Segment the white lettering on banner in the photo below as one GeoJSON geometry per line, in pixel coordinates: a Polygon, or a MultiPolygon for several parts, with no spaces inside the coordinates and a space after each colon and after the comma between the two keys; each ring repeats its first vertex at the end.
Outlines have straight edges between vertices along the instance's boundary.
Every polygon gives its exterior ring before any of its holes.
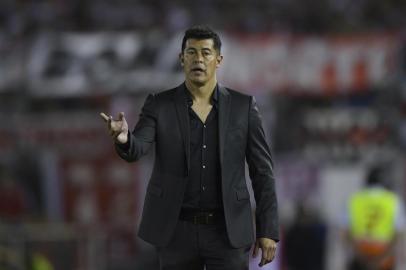
{"type": "Polygon", "coordinates": [[[288,80],[286,77],[288,75],[286,61],[289,52],[288,43],[285,38],[277,38],[271,39],[270,36],[265,39],[256,39],[238,40],[228,37],[225,42],[224,58],[223,66],[220,70],[219,77],[224,84],[233,86],[238,89],[256,89],[260,88],[273,89],[278,89],[283,88],[288,80]]]}
{"type": "Polygon", "coordinates": [[[320,92],[334,92],[366,90],[371,86],[378,86],[384,84],[389,79],[388,75],[395,67],[391,66],[391,60],[397,55],[395,36],[386,35],[384,40],[380,34],[372,36],[343,36],[320,38],[297,38],[293,37],[256,39],[243,37],[234,37],[228,36],[223,67],[219,77],[227,85],[233,86],[239,89],[261,89],[265,91],[282,91],[287,89],[291,91],[320,92]]]}
{"type": "MultiPolygon", "coordinates": [[[[275,35],[233,35],[222,33],[224,47],[223,52],[225,57],[219,72],[219,81],[223,84],[237,89],[259,94],[270,92],[291,92],[323,94],[332,94],[345,91],[364,91],[371,87],[378,87],[387,83],[398,66],[394,66],[396,56],[399,52],[401,39],[396,35],[382,34],[315,36],[275,35]]],[[[163,33],[90,33],[84,34],[66,33],[53,36],[39,35],[33,42],[26,65],[26,74],[21,73],[21,81],[27,80],[26,84],[33,95],[40,96],[69,96],[109,93],[117,91],[157,91],[182,82],[184,78],[178,59],[182,34],[178,34],[168,39],[163,33]]]]}
{"type": "Polygon", "coordinates": [[[335,67],[338,85],[335,87],[339,86],[341,88],[346,88],[350,87],[351,75],[351,67],[353,63],[352,62],[355,56],[353,48],[352,48],[348,46],[344,48],[343,48],[338,45],[334,46],[336,51],[335,56],[335,67]]]}
{"type": "Polygon", "coordinates": [[[294,41],[294,46],[291,47],[292,49],[290,53],[289,52],[290,57],[287,61],[287,64],[292,67],[292,72],[290,72],[290,82],[295,82],[298,88],[303,89],[307,89],[307,91],[314,91],[320,87],[319,80],[320,82],[320,76],[322,69],[327,57],[326,57],[328,52],[324,41],[319,39],[306,39],[302,40],[294,41]]]}

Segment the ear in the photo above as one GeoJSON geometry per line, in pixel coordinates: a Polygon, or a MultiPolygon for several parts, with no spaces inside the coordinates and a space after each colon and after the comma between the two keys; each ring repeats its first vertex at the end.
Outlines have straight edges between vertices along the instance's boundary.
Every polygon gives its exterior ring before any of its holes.
{"type": "Polygon", "coordinates": [[[223,55],[220,55],[216,56],[216,66],[217,68],[220,67],[221,64],[223,60],[223,55]]]}
{"type": "Polygon", "coordinates": [[[182,68],[184,65],[184,58],[183,53],[181,53],[179,54],[179,58],[182,68]]]}

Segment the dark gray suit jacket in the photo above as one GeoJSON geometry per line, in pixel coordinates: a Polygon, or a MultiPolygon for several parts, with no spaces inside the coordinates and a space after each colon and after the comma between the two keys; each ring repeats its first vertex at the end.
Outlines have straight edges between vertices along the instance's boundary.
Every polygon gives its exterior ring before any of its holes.
{"type": "MultiPolygon", "coordinates": [[[[219,151],[221,165],[222,195],[227,232],[231,245],[236,248],[251,245],[254,241],[253,219],[248,190],[245,179],[245,160],[247,161],[256,203],[256,236],[271,238],[278,241],[278,227],[277,204],[273,173],[273,166],[270,152],[261,123],[261,118],[254,98],[240,93],[236,91],[219,86],[219,151]]],[[[184,84],[176,88],[153,95],[148,96],[142,109],[139,120],[134,129],[129,135],[129,149],[123,151],[122,147],[116,146],[117,153],[127,161],[135,161],[148,152],[151,145],[155,142],[155,159],[153,171],[148,185],[139,232],[140,237],[156,246],[164,246],[168,244],[173,233],[179,216],[189,172],[190,162],[190,136],[188,107],[185,95],[184,84]]]]}

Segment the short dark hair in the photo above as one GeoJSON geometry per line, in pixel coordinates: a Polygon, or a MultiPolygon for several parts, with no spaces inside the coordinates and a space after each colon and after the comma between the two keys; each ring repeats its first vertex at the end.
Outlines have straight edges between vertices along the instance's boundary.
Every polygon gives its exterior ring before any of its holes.
{"type": "Polygon", "coordinates": [[[182,41],[182,54],[184,50],[186,45],[186,41],[189,39],[195,39],[199,40],[206,39],[212,39],[214,44],[213,45],[214,49],[216,49],[220,54],[221,50],[221,46],[222,44],[219,35],[207,26],[202,26],[198,25],[200,26],[194,26],[186,30],[182,41]]]}
{"type": "Polygon", "coordinates": [[[367,186],[380,185],[385,185],[385,183],[383,179],[383,169],[380,167],[372,167],[367,174],[366,183],[367,186]]]}

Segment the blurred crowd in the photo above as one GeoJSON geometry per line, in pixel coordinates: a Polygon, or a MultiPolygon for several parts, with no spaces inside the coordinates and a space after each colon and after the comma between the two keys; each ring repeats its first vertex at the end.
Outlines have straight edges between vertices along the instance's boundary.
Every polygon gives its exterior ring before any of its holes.
{"type": "Polygon", "coordinates": [[[339,0],[313,0],[293,1],[271,0],[267,1],[259,0],[250,1],[228,0],[202,0],[197,4],[191,1],[184,0],[170,1],[157,0],[147,1],[139,0],[135,1],[129,0],[112,1],[102,0],[75,0],[71,1],[65,0],[53,1],[5,0],[0,2],[0,30],[20,36],[30,35],[39,31],[92,31],[105,30],[109,31],[134,30],[146,31],[163,30],[167,33],[172,33],[183,29],[192,24],[208,23],[217,28],[229,31],[268,32],[299,32],[310,33],[345,32],[387,29],[401,29],[405,24],[406,3],[400,0],[381,1],[377,0],[361,1],[339,0]]]}

